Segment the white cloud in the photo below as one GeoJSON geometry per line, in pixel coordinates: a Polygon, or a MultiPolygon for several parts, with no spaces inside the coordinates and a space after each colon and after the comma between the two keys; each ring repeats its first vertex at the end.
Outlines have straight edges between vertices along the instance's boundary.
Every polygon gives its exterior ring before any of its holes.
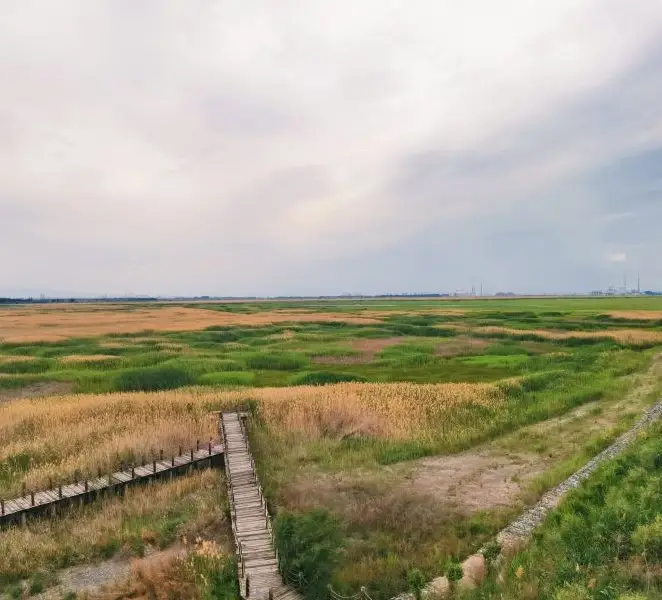
{"type": "MultiPolygon", "coordinates": [[[[238,293],[269,292],[257,284],[274,276],[284,292],[297,282],[295,271],[321,260],[335,260],[398,247],[433,227],[444,233],[487,215],[519,213],[526,204],[557,224],[540,191],[585,170],[662,141],[662,111],[658,108],[662,79],[649,73],[625,87],[617,85],[655,53],[662,29],[662,3],[645,0],[563,0],[539,4],[521,0],[416,1],[310,2],[254,0],[238,3],[161,0],[138,2],[63,0],[56,8],[47,0],[25,0],[8,8],[0,23],[0,225],[7,253],[18,256],[14,264],[0,263],[1,285],[57,285],[65,276],[76,290],[91,286],[142,288],[147,279],[152,292],[214,291],[221,284],[238,293]],[[586,100],[610,94],[616,85],[620,91],[618,110],[594,124],[572,112],[586,100]],[[43,256],[51,256],[58,267],[43,268],[43,256]],[[105,262],[103,274],[95,266],[95,257],[105,262]]],[[[580,212],[596,212],[599,200],[585,195],[580,212]]]]}
{"type": "Polygon", "coordinates": [[[627,254],[623,252],[615,252],[610,254],[609,253],[608,260],[609,262],[614,263],[623,263],[627,262],[627,254]]]}

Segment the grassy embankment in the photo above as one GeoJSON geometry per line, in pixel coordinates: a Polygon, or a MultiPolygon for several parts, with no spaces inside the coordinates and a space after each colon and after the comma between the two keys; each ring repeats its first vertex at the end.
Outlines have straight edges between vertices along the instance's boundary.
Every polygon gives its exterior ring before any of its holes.
{"type": "Polygon", "coordinates": [[[525,598],[544,600],[652,600],[662,597],[662,425],[657,425],[622,456],[604,465],[579,490],[573,491],[537,532],[529,548],[512,559],[506,566],[505,577],[498,584],[495,572],[481,590],[466,596],[471,598],[507,600],[525,598]]]}

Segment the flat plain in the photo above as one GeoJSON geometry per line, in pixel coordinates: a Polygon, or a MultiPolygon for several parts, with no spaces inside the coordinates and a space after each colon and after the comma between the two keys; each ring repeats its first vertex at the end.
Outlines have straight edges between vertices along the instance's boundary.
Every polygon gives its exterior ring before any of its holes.
{"type": "MultiPolygon", "coordinates": [[[[216,410],[243,407],[250,411],[249,432],[262,481],[281,535],[300,536],[303,548],[311,527],[326,533],[325,557],[298,556],[298,567],[346,595],[366,586],[375,600],[386,599],[410,587],[413,571],[431,579],[479,548],[520,511],[615,439],[661,393],[662,298],[526,298],[453,300],[432,299],[168,304],[101,304],[17,306],[0,308],[0,495],[6,499],[18,494],[24,484],[31,489],[147,458],[217,436],[216,410]]],[[[104,592],[112,597],[149,597],[150,589],[169,590],[163,597],[236,597],[227,508],[218,472],[208,472],[88,506],[56,521],[36,521],[23,528],[0,533],[0,583],[9,595],[37,593],[63,579],[66,568],[117,561],[133,563],[133,575],[104,592]],[[176,547],[184,549],[153,565],[149,558],[176,547]]],[[[627,589],[620,575],[607,570],[586,579],[586,590],[627,589]]],[[[661,585],[648,571],[626,585],[645,594],[661,585]]],[[[498,593],[524,598],[525,577],[515,575],[524,565],[498,593]]],[[[559,587],[538,586],[532,598],[556,598],[559,587]]]]}

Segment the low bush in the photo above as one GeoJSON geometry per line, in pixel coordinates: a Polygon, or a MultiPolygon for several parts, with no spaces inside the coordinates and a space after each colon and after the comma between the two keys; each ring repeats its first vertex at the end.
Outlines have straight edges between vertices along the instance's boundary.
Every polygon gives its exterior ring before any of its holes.
{"type": "Polygon", "coordinates": [[[367,380],[363,377],[349,373],[341,373],[325,371],[318,371],[314,372],[303,373],[295,376],[289,381],[293,385],[326,385],[344,382],[362,382],[367,380]]]}
{"type": "Polygon", "coordinates": [[[286,579],[294,584],[304,595],[307,600],[318,600],[327,596],[327,586],[331,583],[333,572],[338,562],[340,550],[343,542],[343,534],[338,520],[324,510],[316,510],[303,514],[296,514],[288,512],[281,512],[274,521],[274,530],[276,542],[286,579]]]}

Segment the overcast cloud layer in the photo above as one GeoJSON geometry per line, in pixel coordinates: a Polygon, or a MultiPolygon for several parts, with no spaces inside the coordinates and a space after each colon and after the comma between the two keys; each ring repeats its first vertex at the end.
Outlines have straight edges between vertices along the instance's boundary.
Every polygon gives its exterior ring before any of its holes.
{"type": "Polygon", "coordinates": [[[25,0],[2,3],[0,32],[0,295],[121,293],[263,295],[451,291],[484,281],[485,291],[583,291],[620,283],[627,269],[633,282],[639,269],[646,289],[662,286],[662,0],[533,0],[313,1],[25,0]]]}

